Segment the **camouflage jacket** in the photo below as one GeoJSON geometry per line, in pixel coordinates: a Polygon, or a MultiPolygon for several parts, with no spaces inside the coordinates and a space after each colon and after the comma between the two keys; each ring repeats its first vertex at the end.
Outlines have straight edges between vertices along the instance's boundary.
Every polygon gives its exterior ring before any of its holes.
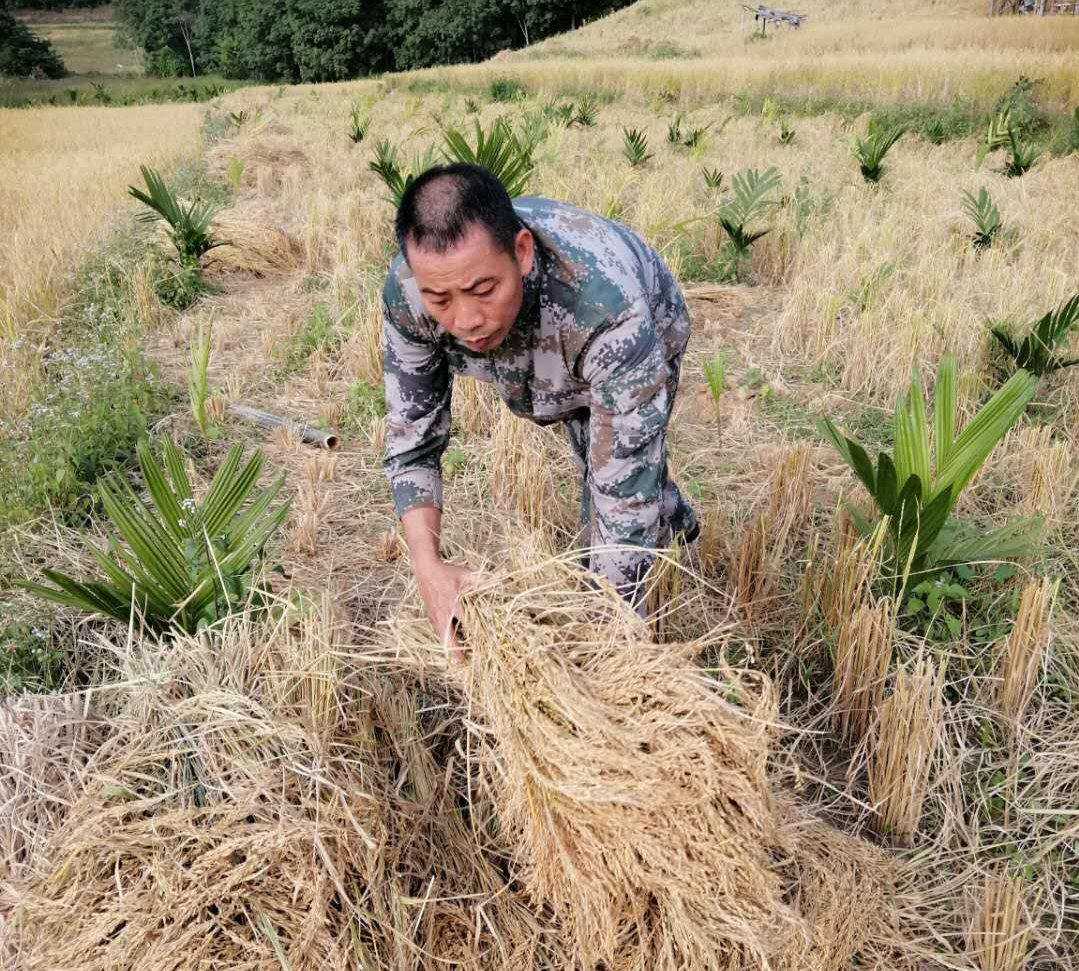
{"type": "Polygon", "coordinates": [[[441,456],[449,440],[452,375],[461,374],[492,383],[513,413],[545,425],[586,411],[589,425],[588,476],[593,522],[593,570],[621,584],[634,572],[633,556],[602,553],[602,547],[620,544],[641,548],[641,562],[663,539],[659,506],[666,479],[665,433],[673,387],[670,375],[689,338],[689,317],[680,289],[660,257],[631,229],[567,204],[540,198],[521,198],[514,201],[516,212],[535,237],[537,258],[527,278],[521,312],[503,344],[490,352],[472,352],[447,334],[424,311],[419,290],[401,254],[395,258],[384,287],[384,369],[387,409],[385,466],[398,516],[416,507],[442,507],[441,456]]]}

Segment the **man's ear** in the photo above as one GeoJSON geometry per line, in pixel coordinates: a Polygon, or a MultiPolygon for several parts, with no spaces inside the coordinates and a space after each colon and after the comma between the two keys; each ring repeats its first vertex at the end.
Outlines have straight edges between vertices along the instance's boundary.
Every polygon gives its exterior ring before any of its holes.
{"type": "Polygon", "coordinates": [[[534,237],[528,228],[523,228],[515,235],[514,246],[515,256],[523,277],[527,276],[532,270],[534,258],[534,237]]]}

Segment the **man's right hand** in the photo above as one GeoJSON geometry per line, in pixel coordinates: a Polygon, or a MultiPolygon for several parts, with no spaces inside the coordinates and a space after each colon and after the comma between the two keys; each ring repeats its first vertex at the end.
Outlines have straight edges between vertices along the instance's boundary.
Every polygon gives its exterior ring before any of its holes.
{"type": "Polygon", "coordinates": [[[470,584],[473,574],[466,568],[445,562],[440,559],[432,559],[413,565],[418,588],[432,626],[453,661],[464,664],[465,654],[453,628],[459,596],[470,584]]]}

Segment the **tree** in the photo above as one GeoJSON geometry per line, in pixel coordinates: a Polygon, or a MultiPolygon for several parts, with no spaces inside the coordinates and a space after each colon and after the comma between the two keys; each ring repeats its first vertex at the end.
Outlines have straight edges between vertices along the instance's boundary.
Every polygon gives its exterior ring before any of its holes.
{"type": "Polygon", "coordinates": [[[50,42],[38,37],[22,22],[9,13],[0,10],[0,76],[23,78],[37,76],[52,78],[62,78],[67,72],[63,62],[50,42]]]}

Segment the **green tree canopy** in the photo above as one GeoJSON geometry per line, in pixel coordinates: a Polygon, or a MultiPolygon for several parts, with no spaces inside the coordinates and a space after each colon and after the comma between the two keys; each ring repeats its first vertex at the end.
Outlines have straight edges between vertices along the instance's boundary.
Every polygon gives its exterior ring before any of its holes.
{"type": "Polygon", "coordinates": [[[0,11],[0,76],[23,78],[37,76],[60,78],[67,73],[63,62],[49,41],[38,37],[20,20],[8,12],[0,11]]]}

